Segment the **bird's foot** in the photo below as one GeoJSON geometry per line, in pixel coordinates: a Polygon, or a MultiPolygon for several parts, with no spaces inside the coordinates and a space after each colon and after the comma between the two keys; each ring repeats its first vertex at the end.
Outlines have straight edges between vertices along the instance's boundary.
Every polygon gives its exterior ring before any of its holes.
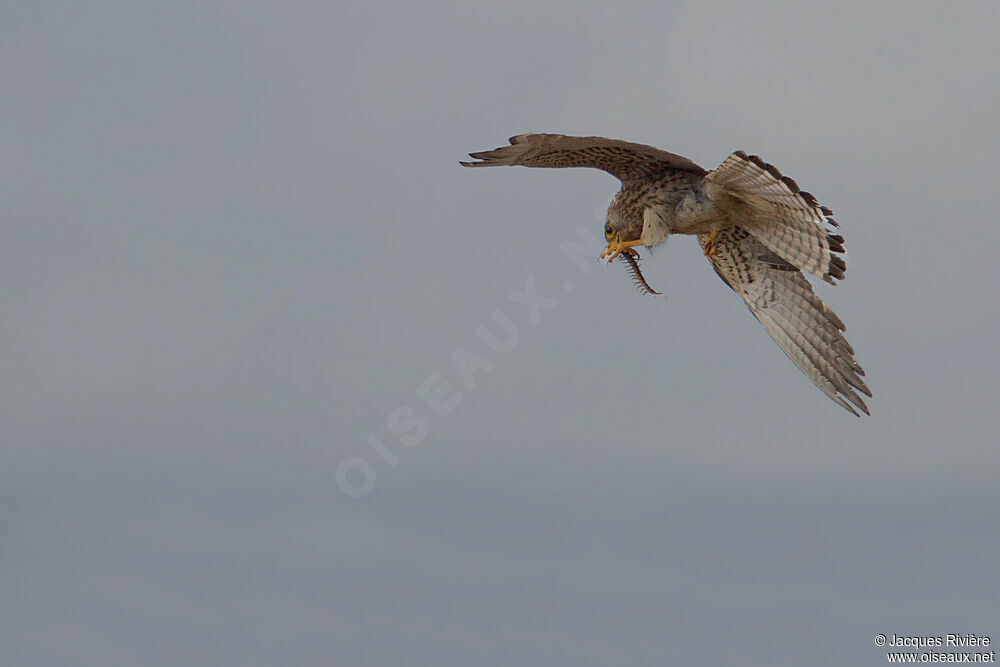
{"type": "Polygon", "coordinates": [[[717,231],[712,231],[709,235],[703,248],[704,256],[709,257],[717,255],[721,252],[716,245],[716,240],[718,233],[717,231]]]}
{"type": "Polygon", "coordinates": [[[600,255],[599,259],[603,259],[607,258],[609,265],[616,257],[624,252],[631,254],[636,253],[630,248],[644,243],[640,240],[626,242],[616,241],[610,241],[604,252],[600,255]]]}

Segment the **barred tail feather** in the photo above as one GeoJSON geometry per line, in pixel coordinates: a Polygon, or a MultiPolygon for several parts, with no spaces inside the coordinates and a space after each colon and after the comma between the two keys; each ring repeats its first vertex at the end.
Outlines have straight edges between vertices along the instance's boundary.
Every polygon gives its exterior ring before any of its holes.
{"type": "Polygon", "coordinates": [[[736,151],[705,178],[706,191],[725,216],[745,229],[768,248],[796,267],[832,283],[845,277],[846,264],[842,256],[844,239],[832,229],[838,226],[829,208],[820,206],[813,195],[800,189],[794,180],[781,174],[779,170],[756,156],[736,151]]]}

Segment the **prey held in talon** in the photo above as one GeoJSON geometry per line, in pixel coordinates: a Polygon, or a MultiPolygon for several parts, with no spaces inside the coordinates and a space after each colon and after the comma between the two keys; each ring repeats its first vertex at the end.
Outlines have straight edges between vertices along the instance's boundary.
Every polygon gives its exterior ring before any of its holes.
{"type": "Polygon", "coordinates": [[[628,251],[635,255],[635,252],[630,249],[636,246],[643,245],[643,241],[639,239],[631,241],[621,241],[620,232],[614,231],[610,225],[605,225],[605,236],[608,241],[608,245],[604,252],[599,256],[599,260],[607,258],[608,265],[620,254],[624,251],[628,251]]]}
{"type": "Polygon", "coordinates": [[[622,183],[608,209],[604,233],[608,245],[599,259],[622,259],[641,290],[656,294],[639,272],[637,246],[656,247],[673,234],[694,235],[716,274],[740,297],[776,343],[822,392],[851,414],[870,413],[862,396],[873,396],[863,379],[865,374],[843,334],[846,325],[815,294],[804,273],[833,284],[845,277],[844,242],[830,209],[820,205],[812,194],[800,189],[796,182],[757,156],[736,150],[714,170],[706,170],[687,158],[646,145],[599,137],[582,137],[553,134],[524,134],[512,137],[508,146],[469,154],[474,160],[460,162],[464,166],[591,167],[608,172],[622,183]]]}

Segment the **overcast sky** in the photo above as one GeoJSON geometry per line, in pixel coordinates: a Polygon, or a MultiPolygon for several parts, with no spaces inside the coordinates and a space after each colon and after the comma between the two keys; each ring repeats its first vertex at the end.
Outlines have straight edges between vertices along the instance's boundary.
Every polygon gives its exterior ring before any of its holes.
{"type": "Polygon", "coordinates": [[[653,6],[538,1],[480,5],[180,0],[176,2],[0,2],[0,647],[9,665],[567,665],[885,665],[875,634],[1000,633],[996,555],[1000,549],[996,250],[1000,243],[996,118],[1000,117],[1000,12],[996,3],[845,2],[809,9],[801,3],[663,2],[653,6]],[[462,169],[457,160],[529,130],[604,135],[657,145],[712,168],[736,148],[759,154],[835,210],[850,258],[846,282],[816,289],[843,319],[873,392],[870,418],[856,419],[827,399],[799,372],[713,272],[692,238],[673,237],[643,264],[660,298],[639,295],[621,267],[568,257],[559,246],[600,230],[616,179],[592,170],[462,169]]]}

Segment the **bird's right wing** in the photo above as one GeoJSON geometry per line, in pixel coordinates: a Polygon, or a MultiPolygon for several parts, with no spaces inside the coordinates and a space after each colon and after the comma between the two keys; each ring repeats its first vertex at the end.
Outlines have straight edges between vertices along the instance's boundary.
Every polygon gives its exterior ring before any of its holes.
{"type": "MultiPolygon", "coordinates": [[[[872,394],[862,379],[865,373],[854,357],[854,350],[843,336],[846,326],[814,293],[811,286],[799,270],[770,250],[746,230],[738,226],[718,232],[714,244],[719,253],[709,257],[715,271],[746,303],[751,312],[792,361],[830,398],[857,416],[854,406],[869,415],[868,409],[858,392],[871,398],[872,394]]],[[[697,237],[703,249],[709,237],[705,234],[697,237]]]]}
{"type": "Polygon", "coordinates": [[[600,169],[612,174],[623,182],[658,176],[669,170],[691,171],[700,174],[706,173],[701,167],[686,158],[645,145],[600,137],[580,137],[555,134],[523,134],[509,138],[510,146],[469,154],[478,162],[461,162],[462,166],[475,167],[512,165],[555,168],[572,167],[590,167],[600,169]]]}

